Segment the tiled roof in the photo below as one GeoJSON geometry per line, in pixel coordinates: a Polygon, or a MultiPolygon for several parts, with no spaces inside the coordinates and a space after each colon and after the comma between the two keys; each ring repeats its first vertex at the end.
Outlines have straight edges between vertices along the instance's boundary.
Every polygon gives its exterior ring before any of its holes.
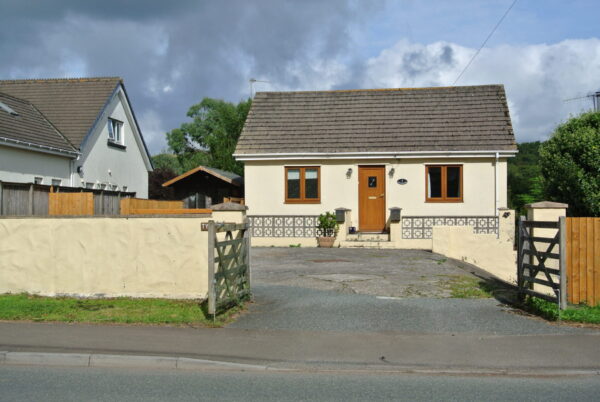
{"type": "Polygon", "coordinates": [[[10,96],[0,92],[0,102],[9,107],[15,114],[10,113],[0,106],[0,137],[5,141],[19,143],[27,143],[46,148],[62,151],[76,152],[78,150],[70,144],[68,140],[57,131],[52,125],[30,102],[10,96]]]}
{"type": "Polygon", "coordinates": [[[485,85],[480,86],[446,87],[371,90],[354,90],[299,92],[258,92],[255,97],[236,149],[236,155],[270,153],[306,153],[436,151],[515,150],[516,144],[503,85],[485,85]]]}
{"type": "Polygon", "coordinates": [[[83,140],[116,87],[122,80],[118,77],[102,77],[100,78],[53,79],[9,80],[0,80],[0,91],[15,97],[26,100],[34,104],[55,127],[74,145],[79,148],[83,140]]]}

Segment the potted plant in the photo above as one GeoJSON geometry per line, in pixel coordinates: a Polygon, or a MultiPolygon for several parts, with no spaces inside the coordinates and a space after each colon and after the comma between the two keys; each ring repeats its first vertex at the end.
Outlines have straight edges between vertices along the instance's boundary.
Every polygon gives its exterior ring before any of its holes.
{"type": "Polygon", "coordinates": [[[318,246],[324,248],[332,248],[336,238],[338,227],[338,225],[335,214],[330,212],[326,212],[320,215],[319,215],[317,228],[318,238],[318,246]]]}

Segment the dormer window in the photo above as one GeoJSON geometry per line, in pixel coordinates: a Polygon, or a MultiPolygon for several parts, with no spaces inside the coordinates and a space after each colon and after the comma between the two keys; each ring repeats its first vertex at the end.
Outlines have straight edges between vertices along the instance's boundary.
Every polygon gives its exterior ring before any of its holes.
{"type": "Polygon", "coordinates": [[[109,118],[108,121],[108,141],[118,144],[122,144],[123,134],[122,135],[123,122],[118,120],[109,118]]]}

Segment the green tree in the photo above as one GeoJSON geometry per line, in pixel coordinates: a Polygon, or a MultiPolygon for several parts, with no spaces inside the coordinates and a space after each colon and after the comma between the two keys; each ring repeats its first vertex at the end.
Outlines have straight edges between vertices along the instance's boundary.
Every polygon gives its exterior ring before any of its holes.
{"type": "Polygon", "coordinates": [[[208,98],[204,98],[201,102],[190,107],[187,116],[193,119],[192,122],[183,123],[180,127],[167,133],[167,142],[177,157],[181,166],[185,170],[189,170],[201,164],[233,172],[243,175],[243,165],[235,160],[232,156],[251,105],[251,100],[242,101],[236,105],[222,100],[208,98]]]}
{"type": "Polygon", "coordinates": [[[162,169],[169,170],[173,172],[177,175],[184,173],[184,171],[176,155],[171,153],[164,152],[152,156],[152,162],[155,170],[162,169]]]}
{"type": "Polygon", "coordinates": [[[543,182],[539,165],[539,152],[540,142],[526,142],[518,144],[518,152],[516,156],[508,159],[508,179],[509,201],[510,207],[515,209],[521,215],[525,213],[524,209],[524,205],[543,200],[544,196],[543,189],[543,182]]]}
{"type": "Polygon", "coordinates": [[[540,161],[541,171],[544,178],[545,192],[549,199],[569,204],[569,214],[573,216],[600,216],[600,112],[589,112],[570,119],[565,123],[558,126],[550,139],[543,144],[540,149],[540,161]]]}

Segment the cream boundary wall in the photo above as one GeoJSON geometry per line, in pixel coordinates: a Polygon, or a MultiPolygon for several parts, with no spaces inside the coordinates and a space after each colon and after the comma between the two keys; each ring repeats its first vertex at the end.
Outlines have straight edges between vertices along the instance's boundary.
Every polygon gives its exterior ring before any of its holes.
{"type": "Polygon", "coordinates": [[[208,291],[208,232],[201,230],[201,223],[213,220],[220,222],[242,222],[245,214],[228,212],[222,213],[214,211],[213,216],[193,217],[75,218],[5,218],[0,220],[0,293],[28,293],[48,296],[67,295],[82,297],[150,297],[184,299],[205,299],[208,291]]]}
{"type": "Polygon", "coordinates": [[[41,177],[43,181],[42,184],[48,185],[52,185],[52,179],[60,179],[62,185],[66,186],[70,185],[70,164],[72,159],[67,157],[29,150],[8,147],[0,145],[0,181],[33,183],[35,177],[41,177]]]}
{"type": "Polygon", "coordinates": [[[507,201],[507,175],[506,158],[501,158],[498,163],[499,175],[499,186],[495,182],[495,160],[491,158],[435,158],[407,159],[393,160],[353,160],[245,161],[245,197],[249,215],[316,215],[342,207],[350,209],[356,227],[358,224],[358,169],[360,165],[384,165],[386,169],[386,216],[389,216],[389,207],[401,207],[403,216],[496,216],[495,189],[499,188],[499,208],[506,207],[507,201]],[[426,164],[463,164],[463,179],[464,203],[425,203],[425,168],[426,164]],[[285,175],[284,166],[320,166],[321,174],[321,204],[285,204],[285,175]],[[401,177],[409,180],[406,185],[396,184],[401,177]],[[349,168],[353,169],[351,177],[347,178],[346,173],[349,168]],[[392,168],[396,171],[391,177],[389,173],[392,168]]]}
{"type": "Polygon", "coordinates": [[[148,170],[149,163],[146,159],[144,146],[139,136],[135,132],[135,120],[126,106],[127,100],[121,88],[119,88],[98,120],[91,135],[82,145],[82,153],[81,160],[77,161],[75,165],[83,165],[84,172],[82,176],[74,173],[75,181],[72,186],[79,187],[85,187],[86,182],[111,184],[116,185],[122,192],[123,186],[127,186],[127,191],[135,191],[138,198],[148,198],[148,170]],[[123,144],[127,149],[114,148],[108,145],[108,121],[109,117],[123,122],[123,144]]]}
{"type": "Polygon", "coordinates": [[[514,248],[515,220],[514,211],[505,209],[501,213],[499,219],[499,235],[491,234],[475,234],[472,227],[466,226],[433,226],[432,245],[432,251],[439,254],[475,265],[504,281],[513,284],[517,281],[516,268],[517,252],[514,248]]]}

